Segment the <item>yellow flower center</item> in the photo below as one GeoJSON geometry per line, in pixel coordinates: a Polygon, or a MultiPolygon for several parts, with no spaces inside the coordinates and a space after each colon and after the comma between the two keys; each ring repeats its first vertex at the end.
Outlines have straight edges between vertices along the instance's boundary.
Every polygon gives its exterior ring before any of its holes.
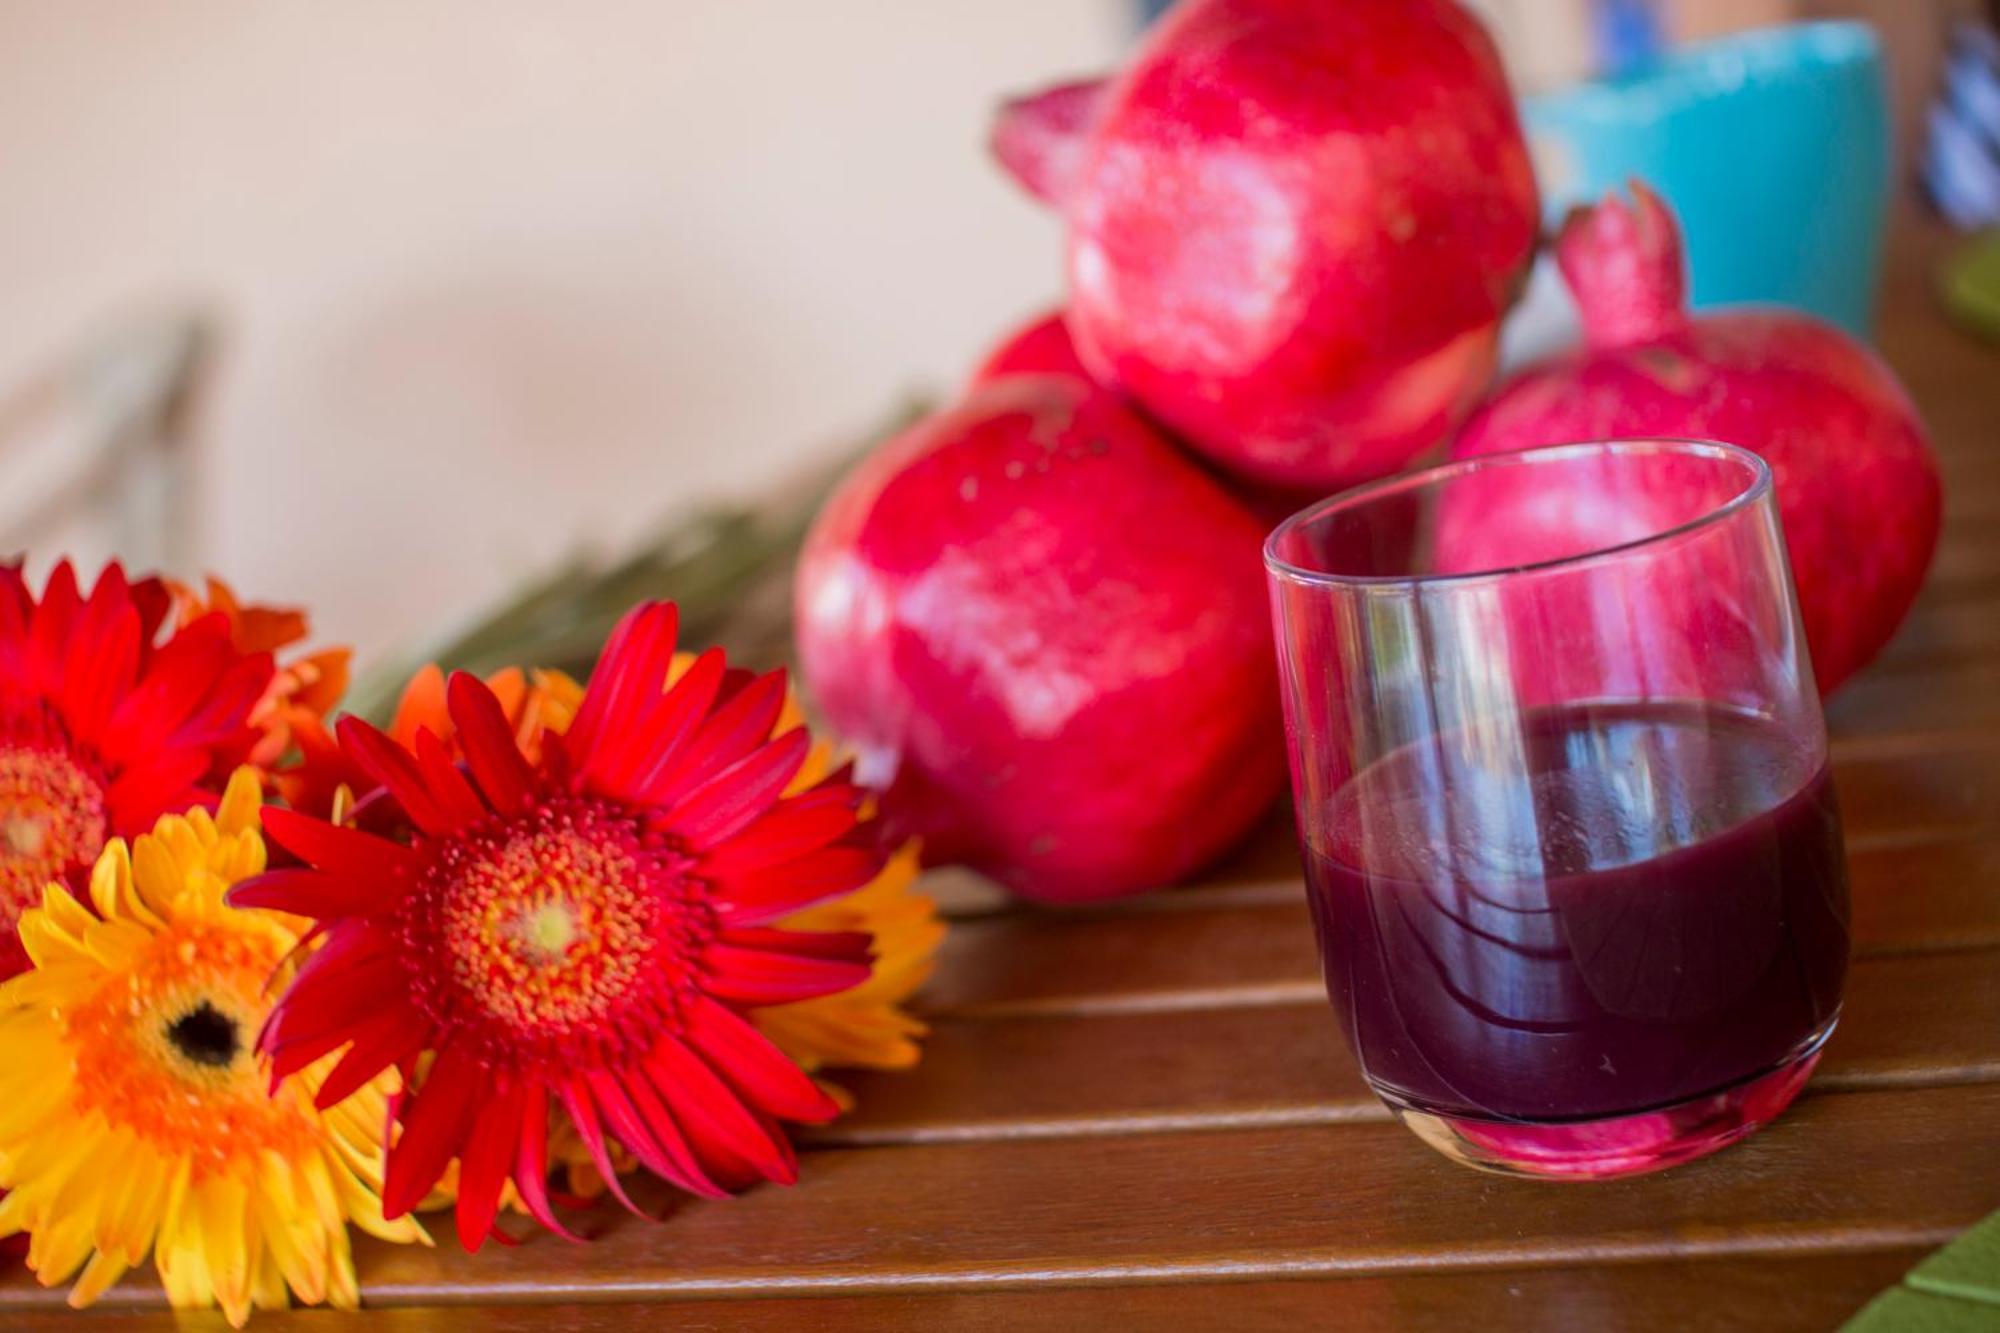
{"type": "Polygon", "coordinates": [[[577,939],[579,930],[579,915],[577,907],[566,900],[551,900],[529,908],[517,920],[516,927],[531,956],[544,966],[560,963],[565,957],[571,944],[577,939]]]}
{"type": "Polygon", "coordinates": [[[453,975],[482,1012],[511,1027],[568,1029],[605,1018],[628,993],[645,957],[651,906],[640,889],[636,853],[593,815],[546,808],[489,839],[466,840],[453,849],[462,852],[445,887],[444,935],[453,975]]]}
{"type": "Polygon", "coordinates": [[[81,1111],[96,1111],[164,1151],[191,1153],[196,1179],[272,1151],[291,1161],[313,1152],[318,1135],[299,1080],[289,1080],[272,1096],[268,1090],[268,1072],[255,1055],[252,1043],[270,1008],[266,982],[285,954],[277,939],[211,922],[184,921],[165,928],[141,946],[130,968],[61,1016],[75,1061],[77,1102],[81,1111]]]}
{"type": "Polygon", "coordinates": [[[686,962],[714,927],[707,903],[689,904],[706,890],[679,874],[677,856],[623,813],[586,799],[562,798],[462,834],[439,847],[421,889],[406,904],[402,930],[421,1006],[434,1020],[456,1024],[495,1053],[551,1057],[571,1039],[615,1040],[631,1019],[637,1031],[654,1003],[690,978],[686,962]]]}
{"type": "Polygon", "coordinates": [[[48,882],[65,879],[73,867],[89,864],[103,847],[108,831],[102,788],[68,756],[58,751],[23,747],[0,748],[0,898],[9,918],[38,900],[48,882]]]}

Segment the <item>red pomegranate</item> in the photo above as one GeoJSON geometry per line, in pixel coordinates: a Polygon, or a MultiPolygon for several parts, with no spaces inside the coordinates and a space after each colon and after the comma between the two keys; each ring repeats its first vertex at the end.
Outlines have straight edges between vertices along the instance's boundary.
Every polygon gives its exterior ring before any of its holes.
{"type": "Polygon", "coordinates": [[[1068,220],[1069,326],[1087,368],[1228,469],[1264,483],[1322,491],[1394,471],[1446,437],[1491,377],[1498,324],[1530,262],[1539,219],[1530,164],[1500,64],[1481,26],[1452,0],[1182,0],[1114,80],[1063,86],[1005,106],[992,136],[995,155],[1030,190],[1060,206],[1068,220]]]}
{"type": "MultiPolygon", "coordinates": [[[[1095,383],[1079,358],[1061,311],[1053,311],[1008,334],[977,368],[970,383],[975,386],[1003,376],[1023,374],[1057,374],[1095,383]]],[[[1206,456],[1189,451],[1217,483],[1267,529],[1326,495],[1323,488],[1295,488],[1262,482],[1226,471],[1206,456]]]]}
{"type": "Polygon", "coordinates": [[[883,446],[840,485],[807,539],[795,587],[799,657],[807,686],[839,733],[857,748],[859,776],[886,787],[885,813],[925,839],[929,859],[967,862],[1031,898],[1073,902],[1142,890],[1182,878],[1228,848],[1267,808],[1281,786],[1284,758],[1257,523],[1117,399],[1072,377],[1020,374],[994,380],[883,446]]]}
{"type": "Polygon", "coordinates": [[[1046,313],[1011,333],[990,353],[974,372],[970,383],[975,386],[1000,377],[1010,375],[1044,373],[1070,376],[1088,381],[1089,377],[1077,355],[1061,310],[1046,313]]]}
{"type": "MultiPolygon", "coordinates": [[[[1770,463],[1818,685],[1828,693],[1874,657],[1900,624],[1916,595],[1937,541],[1941,517],[1940,478],[1919,417],[1893,375],[1874,355],[1841,332],[1799,312],[1775,308],[1744,308],[1690,315],[1686,307],[1682,246],[1674,218],[1657,196],[1635,182],[1632,204],[1615,197],[1571,216],[1557,240],[1556,256],[1584,321],[1588,346],[1522,373],[1503,387],[1468,420],[1452,448],[1457,457],[1577,440],[1658,437],[1717,439],[1753,449],[1770,463]]],[[[1567,506],[1575,525],[1617,520],[1586,503],[1567,506]]],[[[1588,544],[1591,534],[1580,531],[1569,544],[1588,544]]]]}

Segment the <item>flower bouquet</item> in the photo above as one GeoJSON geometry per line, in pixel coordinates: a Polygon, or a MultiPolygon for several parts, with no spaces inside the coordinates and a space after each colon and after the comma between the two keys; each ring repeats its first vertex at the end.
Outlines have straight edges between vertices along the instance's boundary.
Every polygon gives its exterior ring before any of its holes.
{"type": "Polygon", "coordinates": [[[307,629],[299,614],[243,605],[220,583],[200,592],[108,566],[86,593],[63,562],[37,593],[16,568],[0,581],[0,901],[13,947],[0,988],[0,1235],[27,1234],[27,1266],[86,1306],[149,1257],[176,1307],[218,1306],[239,1325],[254,1307],[358,1300],[348,1225],[394,1243],[430,1243],[417,1214],[450,1204],[460,1244],[476,1251],[511,1212],[574,1240],[572,1210],[604,1192],[638,1212],[620,1178],[638,1168],[704,1198],[798,1175],[787,1125],[831,1120],[846,1098],[814,1075],[825,1066],[898,1067],[915,1062],[921,1026],[901,1006],[925,975],[943,929],[914,886],[915,850],[886,840],[870,794],[809,734],[782,675],[731,668],[719,650],[680,654],[673,605],[644,602],[618,622],[587,685],[555,670],[414,674],[385,730],[349,714],[329,723],[346,679],[345,653],[288,654],[307,629]]]}

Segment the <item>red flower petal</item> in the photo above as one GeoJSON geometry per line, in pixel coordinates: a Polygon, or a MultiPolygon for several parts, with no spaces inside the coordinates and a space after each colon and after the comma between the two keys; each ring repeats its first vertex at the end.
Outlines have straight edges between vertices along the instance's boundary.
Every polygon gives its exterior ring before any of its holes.
{"type": "Polygon", "coordinates": [[[524,1106],[524,1089],[503,1083],[474,1119],[470,1137],[461,1158],[456,1211],[457,1232],[463,1249],[475,1253],[493,1229],[502,1192],[518,1153],[524,1106]]]}
{"type": "Polygon", "coordinates": [[[262,813],[264,827],[272,840],[317,869],[366,881],[390,883],[415,872],[422,862],[412,851],[384,838],[336,826],[325,821],[280,808],[266,808],[262,813]]]}
{"type": "Polygon", "coordinates": [[[342,745],[369,775],[395,800],[412,822],[428,835],[441,836],[454,832],[459,825],[433,797],[413,756],[393,739],[360,718],[348,714],[340,720],[335,729],[342,745]]]}
{"type": "Polygon", "coordinates": [[[67,643],[68,653],[60,684],[61,705],[71,737],[82,743],[96,746],[116,703],[131,689],[137,674],[140,646],[138,613],[131,603],[122,572],[115,565],[107,567],[78,617],[67,643]]]}
{"type": "Polygon", "coordinates": [[[880,872],[885,858],[877,849],[850,845],[831,847],[745,875],[723,876],[709,863],[704,863],[703,872],[713,877],[725,902],[724,917],[730,925],[755,925],[774,920],[810,904],[853,891],[866,884],[880,872]]]}
{"type": "Polygon", "coordinates": [[[757,1178],[788,1184],[797,1181],[796,1160],[782,1132],[776,1134],[743,1105],[731,1087],[694,1053],[669,1036],[661,1039],[645,1062],[651,1087],[669,1106],[703,1161],[728,1164],[720,1173],[743,1185],[757,1178]]]}
{"type": "Polygon", "coordinates": [[[266,692],[275,673],[275,661],[268,652],[238,658],[218,677],[211,678],[197,695],[194,708],[172,734],[183,743],[214,744],[236,739],[246,743],[256,735],[244,722],[266,692]]]}
{"type": "Polygon", "coordinates": [[[28,631],[34,604],[26,591],[18,566],[0,567],[0,678],[25,682],[29,678],[28,631]]]}
{"type": "Polygon", "coordinates": [[[571,754],[580,770],[589,768],[608,719],[630,717],[635,709],[655,699],[663,691],[672,660],[679,615],[673,603],[651,602],[636,607],[620,620],[610,636],[567,734],[571,754]]]}
{"type": "Polygon", "coordinates": [[[265,872],[230,889],[225,898],[232,907],[275,910],[320,920],[371,915],[392,909],[400,895],[401,884],[394,880],[361,877],[344,873],[289,868],[265,872]]]}
{"type": "MultiPolygon", "coordinates": [[[[381,1009],[381,997],[398,989],[401,973],[392,955],[365,951],[365,947],[347,949],[331,963],[300,974],[288,993],[291,1001],[269,1017],[261,1040],[266,1049],[281,1057],[288,1072],[310,1063],[353,1040],[353,1033],[381,1009]]],[[[309,961],[320,964],[332,950],[331,944],[309,961]]]]}
{"type": "Polygon", "coordinates": [[[54,695],[59,691],[71,626],[81,603],[75,571],[66,558],[54,567],[45,585],[41,599],[34,609],[29,629],[29,648],[31,668],[38,686],[45,694],[54,695]]]}
{"type": "Polygon", "coordinates": [[[517,814],[528,805],[533,789],[534,774],[520,750],[512,729],[492,691],[471,674],[460,672],[453,674],[448,689],[448,707],[471,772],[489,804],[505,815],[517,814]]]}
{"type": "MultiPolygon", "coordinates": [[[[354,1030],[352,1044],[323,1081],[314,1103],[322,1110],[335,1106],[387,1069],[412,1056],[426,1044],[431,1032],[420,1016],[393,1001],[380,1017],[354,1030]]],[[[274,1059],[274,1076],[279,1065],[274,1059]]]]}
{"type": "Polygon", "coordinates": [[[110,756],[143,755],[147,748],[177,735],[234,658],[226,618],[216,612],[180,630],[152,656],[138,685],[114,710],[103,734],[102,747],[110,756]]]}
{"type": "Polygon", "coordinates": [[[415,759],[427,787],[442,813],[457,827],[476,822],[486,815],[487,807],[435,734],[429,728],[421,728],[415,738],[415,759]]]}
{"type": "Polygon", "coordinates": [[[810,750],[810,736],[803,727],[791,730],[718,773],[678,804],[664,826],[696,849],[709,847],[747,828],[761,814],[771,809],[802,766],[810,750]]]}
{"type": "Polygon", "coordinates": [[[701,654],[682,677],[640,721],[598,745],[592,766],[584,772],[595,790],[626,799],[638,799],[656,775],[668,769],[711,708],[725,671],[723,654],[712,649],[701,654]]]}
{"type": "Polygon", "coordinates": [[[821,786],[776,803],[767,814],[742,832],[711,847],[704,858],[704,873],[716,878],[727,878],[756,871],[798,858],[832,843],[850,832],[858,823],[861,793],[852,789],[831,789],[821,786]]]}
{"type": "Polygon", "coordinates": [[[704,952],[703,960],[710,973],[706,990],[718,998],[752,1006],[788,1003],[843,991],[858,985],[869,977],[869,936],[855,933],[823,934],[773,930],[729,929],[704,952]]]}
{"type": "Polygon", "coordinates": [[[647,1090],[648,1108],[656,1113],[650,1118],[642,1114],[628,1092],[624,1080],[610,1071],[598,1070],[585,1075],[585,1081],[609,1127],[635,1156],[655,1173],[686,1190],[709,1198],[727,1198],[727,1193],[712,1180],[695,1159],[679,1129],[647,1090]]]}
{"type": "Polygon", "coordinates": [[[160,814],[185,812],[201,793],[197,785],[209,766],[209,757],[199,749],[166,749],[144,762],[125,768],[104,792],[105,808],[113,834],[128,837],[149,831],[160,814]]]}
{"type": "Polygon", "coordinates": [[[408,1214],[430,1191],[459,1150],[483,1094],[488,1091],[477,1061],[454,1046],[440,1052],[422,1086],[409,1096],[403,1119],[403,1134],[389,1147],[383,1191],[384,1216],[391,1219],[408,1214]]]}
{"type": "Polygon", "coordinates": [[[838,1114],[839,1105],[787,1056],[750,1023],[725,1005],[704,998],[696,1001],[689,1009],[687,1035],[694,1047],[748,1103],[771,1115],[806,1123],[824,1123],[838,1114]]]}
{"type": "Polygon", "coordinates": [[[766,741],[785,706],[785,676],[780,670],[756,679],[719,706],[675,762],[665,766],[644,785],[643,800],[663,806],[669,805],[766,741]]]}
{"type": "Polygon", "coordinates": [[[581,1237],[564,1226],[554,1213],[547,1192],[548,1094],[536,1086],[525,1093],[513,1177],[516,1190],[528,1212],[538,1223],[566,1240],[581,1241],[581,1237]]]}
{"type": "Polygon", "coordinates": [[[558,1085],[557,1091],[568,1114],[606,1187],[629,1212],[642,1217],[649,1215],[635,1204],[624,1190],[607,1148],[595,1102],[590,1091],[580,1079],[558,1085]]]}

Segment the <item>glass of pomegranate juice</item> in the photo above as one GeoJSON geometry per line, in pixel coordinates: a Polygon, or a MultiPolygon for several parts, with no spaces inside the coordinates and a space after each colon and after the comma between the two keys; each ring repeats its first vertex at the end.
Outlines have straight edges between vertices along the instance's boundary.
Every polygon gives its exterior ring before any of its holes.
{"type": "Polygon", "coordinates": [[[1328,992],[1367,1081],[1424,1141],[1465,1164],[1519,1175],[1590,1180],[1663,1168],[1710,1152],[1756,1131],[1797,1095],[1837,1019],[1849,950],[1846,869],[1824,730],[1766,465],[1753,453],[1725,444],[1645,440],[1558,446],[1455,463],[1345,492],[1287,519],[1266,544],[1302,851],[1328,992]]]}

